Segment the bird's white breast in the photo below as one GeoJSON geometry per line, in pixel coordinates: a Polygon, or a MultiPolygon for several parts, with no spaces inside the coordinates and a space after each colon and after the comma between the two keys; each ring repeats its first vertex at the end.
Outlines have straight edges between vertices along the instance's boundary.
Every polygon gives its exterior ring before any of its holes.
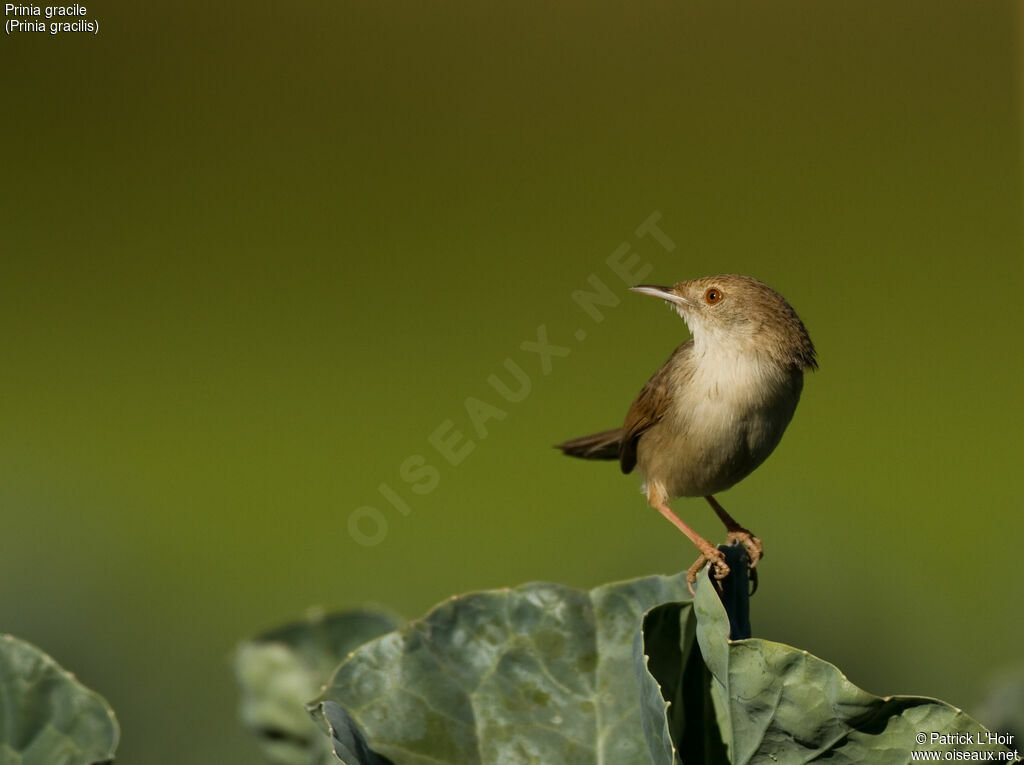
{"type": "Polygon", "coordinates": [[[782,367],[756,352],[713,349],[694,348],[694,364],[676,370],[670,384],[672,391],[671,402],[662,420],[640,439],[638,460],[648,482],[660,481],[670,496],[703,496],[725,490],[753,471],[776,447],[795,409],[802,386],[802,373],[782,367]]]}

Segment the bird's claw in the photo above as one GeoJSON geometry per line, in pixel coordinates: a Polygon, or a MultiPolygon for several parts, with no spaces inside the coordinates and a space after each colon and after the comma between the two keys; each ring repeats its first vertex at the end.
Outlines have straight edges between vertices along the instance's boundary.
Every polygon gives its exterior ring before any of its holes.
{"type": "MultiPolygon", "coordinates": [[[[712,564],[711,576],[717,587],[721,590],[721,581],[730,574],[730,567],[725,563],[724,554],[716,548],[710,547],[706,550],[702,549],[701,554],[687,572],[686,578],[689,591],[693,595],[697,576],[706,564],[712,564]]],[[[746,529],[741,528],[728,532],[727,537],[728,543],[733,544],[739,543],[743,545],[748,555],[749,561],[748,565],[752,587],[751,595],[756,591],[758,582],[756,568],[757,564],[764,556],[763,542],[746,529]]]]}
{"type": "Polygon", "coordinates": [[[757,565],[760,559],[764,557],[764,550],[763,545],[760,539],[752,534],[749,530],[742,528],[727,532],[727,540],[730,544],[734,544],[738,542],[743,545],[748,554],[749,562],[748,567],[753,570],[757,565]]]}
{"type": "Polygon", "coordinates": [[[749,577],[751,587],[749,595],[753,595],[758,589],[758,574],[756,567],[760,559],[764,557],[763,543],[746,528],[738,528],[727,533],[727,539],[730,544],[741,543],[747,552],[749,577]]]}
{"type": "Polygon", "coordinates": [[[711,564],[711,575],[717,587],[721,588],[721,581],[730,574],[730,568],[725,562],[724,554],[719,550],[709,546],[707,550],[702,550],[701,554],[687,572],[687,585],[691,595],[695,594],[694,587],[698,574],[706,564],[711,564]]]}

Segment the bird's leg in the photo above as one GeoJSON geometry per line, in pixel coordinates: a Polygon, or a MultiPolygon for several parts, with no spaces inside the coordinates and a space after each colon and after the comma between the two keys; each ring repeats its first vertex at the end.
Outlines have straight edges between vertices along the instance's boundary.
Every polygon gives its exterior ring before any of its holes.
{"type": "Polygon", "coordinates": [[[727,528],[727,540],[731,543],[738,541],[743,544],[747,551],[750,559],[750,568],[754,568],[764,554],[762,542],[747,529],[743,527],[734,519],[728,513],[713,497],[709,495],[704,497],[727,528]]]}
{"type": "Polygon", "coordinates": [[[669,508],[664,492],[650,491],[648,497],[650,504],[687,536],[702,554],[687,571],[687,583],[692,595],[697,575],[706,563],[711,563],[713,576],[718,581],[728,576],[730,570],[724,559],[724,554],[698,534],[669,508]]]}

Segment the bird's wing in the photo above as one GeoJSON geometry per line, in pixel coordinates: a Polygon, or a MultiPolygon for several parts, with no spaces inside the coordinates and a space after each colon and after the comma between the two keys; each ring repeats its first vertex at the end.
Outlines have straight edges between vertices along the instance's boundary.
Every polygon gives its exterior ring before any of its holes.
{"type": "Polygon", "coordinates": [[[646,430],[661,420],[667,410],[670,399],[670,387],[671,383],[669,371],[673,361],[680,355],[692,353],[693,341],[689,340],[678,347],[667,362],[649,379],[629,409],[622,430],[622,435],[619,447],[620,466],[623,473],[630,473],[636,465],[638,441],[646,430]]]}

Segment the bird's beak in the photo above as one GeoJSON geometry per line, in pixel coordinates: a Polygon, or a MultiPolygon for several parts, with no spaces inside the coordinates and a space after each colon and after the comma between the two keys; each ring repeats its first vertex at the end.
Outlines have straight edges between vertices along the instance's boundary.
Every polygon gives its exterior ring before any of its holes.
{"type": "Polygon", "coordinates": [[[639,285],[628,288],[632,291],[645,295],[661,299],[679,306],[690,306],[690,302],[674,292],[672,287],[652,285],[639,285]]]}

